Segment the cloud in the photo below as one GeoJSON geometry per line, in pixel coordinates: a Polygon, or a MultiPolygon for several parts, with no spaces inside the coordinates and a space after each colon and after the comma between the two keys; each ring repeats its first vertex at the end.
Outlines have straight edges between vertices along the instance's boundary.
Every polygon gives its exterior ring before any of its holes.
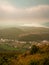
{"type": "Polygon", "coordinates": [[[39,6],[29,7],[31,8],[26,8],[26,10],[27,14],[28,14],[33,17],[45,17],[43,18],[48,17],[49,19],[49,5],[37,5],[39,6]]]}
{"type": "Polygon", "coordinates": [[[32,6],[24,8],[19,8],[13,5],[7,1],[0,1],[0,19],[1,17],[6,18],[12,18],[12,19],[16,18],[21,19],[19,18],[23,19],[21,18],[28,19],[42,19],[49,20],[49,5],[42,5],[32,6]]]}
{"type": "Polygon", "coordinates": [[[1,3],[0,4],[0,11],[2,11],[6,13],[11,13],[15,12],[16,8],[7,2],[3,2],[1,3]]]}

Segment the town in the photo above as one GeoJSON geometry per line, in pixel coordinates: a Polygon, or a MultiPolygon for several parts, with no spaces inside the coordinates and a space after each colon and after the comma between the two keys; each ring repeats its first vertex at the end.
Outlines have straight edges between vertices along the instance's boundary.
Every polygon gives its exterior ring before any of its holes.
{"type": "Polygon", "coordinates": [[[28,48],[29,49],[33,46],[31,45],[41,46],[45,45],[49,45],[49,41],[47,40],[43,40],[39,42],[35,41],[27,41],[29,42],[25,41],[20,41],[16,40],[6,39],[1,38],[0,41],[0,45],[5,44],[6,44],[15,48],[28,48]]]}

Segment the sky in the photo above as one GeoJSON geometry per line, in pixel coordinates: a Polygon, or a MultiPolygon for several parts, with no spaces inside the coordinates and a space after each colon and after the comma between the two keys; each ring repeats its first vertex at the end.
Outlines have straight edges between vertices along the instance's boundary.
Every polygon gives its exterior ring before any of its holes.
{"type": "MultiPolygon", "coordinates": [[[[47,26],[47,24],[49,24],[49,0],[0,0],[0,26],[47,26]]],[[[48,26],[49,26],[49,25],[48,25],[48,26]]]]}

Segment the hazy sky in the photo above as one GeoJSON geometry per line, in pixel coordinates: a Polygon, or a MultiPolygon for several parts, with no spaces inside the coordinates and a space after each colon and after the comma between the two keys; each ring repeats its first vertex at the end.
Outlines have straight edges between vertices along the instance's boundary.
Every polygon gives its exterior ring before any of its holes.
{"type": "Polygon", "coordinates": [[[4,25],[8,26],[12,26],[23,25],[27,25],[40,26],[40,24],[45,24],[43,23],[49,22],[49,0],[0,0],[0,26],[4,26],[4,25]]]}

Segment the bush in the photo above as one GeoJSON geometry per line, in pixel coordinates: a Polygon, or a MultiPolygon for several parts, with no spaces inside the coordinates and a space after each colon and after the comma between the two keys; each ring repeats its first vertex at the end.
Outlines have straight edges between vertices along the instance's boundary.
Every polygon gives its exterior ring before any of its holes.
{"type": "Polygon", "coordinates": [[[35,45],[33,45],[30,51],[30,54],[34,54],[38,52],[39,51],[39,47],[38,47],[35,45]]]}
{"type": "Polygon", "coordinates": [[[31,60],[29,64],[30,65],[39,65],[39,62],[35,60],[31,60]]]}
{"type": "Polygon", "coordinates": [[[45,58],[43,64],[44,65],[49,65],[49,58],[45,58]]]}

